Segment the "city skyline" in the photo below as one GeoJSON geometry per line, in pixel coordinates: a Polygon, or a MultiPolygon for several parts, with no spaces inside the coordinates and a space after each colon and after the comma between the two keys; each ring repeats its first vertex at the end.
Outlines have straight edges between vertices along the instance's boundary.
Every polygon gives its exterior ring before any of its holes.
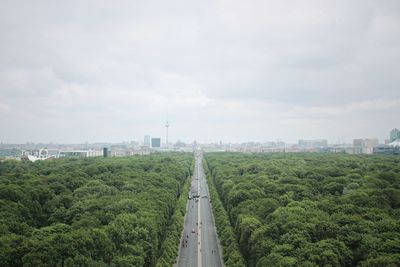
{"type": "Polygon", "coordinates": [[[388,0],[380,1],[254,1],[204,1],[197,3],[186,1],[149,1],[143,2],[121,1],[119,5],[103,0],[99,1],[71,1],[55,4],[51,1],[30,2],[22,1],[3,1],[0,13],[0,141],[6,143],[45,142],[63,143],[106,142],[119,142],[123,140],[142,140],[146,133],[165,140],[165,121],[169,121],[169,141],[199,142],[220,141],[237,143],[251,141],[260,142],[282,140],[288,143],[296,143],[300,139],[327,139],[330,144],[342,140],[349,143],[356,138],[378,138],[381,143],[388,138],[391,129],[400,127],[398,116],[400,109],[399,85],[400,47],[400,2],[388,0]]]}
{"type": "Polygon", "coordinates": [[[339,139],[331,141],[325,138],[319,138],[297,139],[295,141],[291,142],[282,139],[270,140],[252,140],[250,139],[242,141],[233,142],[220,139],[210,139],[205,141],[191,140],[186,141],[181,139],[171,140],[167,143],[165,138],[155,135],[146,134],[142,138],[132,139],[134,138],[114,141],[106,141],[106,140],[91,142],[86,141],[84,142],[61,142],[45,141],[39,142],[29,141],[18,143],[5,142],[0,139],[0,144],[7,145],[20,145],[33,144],[56,145],[90,145],[109,144],[113,145],[133,143],[151,147],[151,141],[154,139],[158,139],[160,143],[163,147],[173,146],[177,144],[186,144],[186,145],[195,143],[202,144],[244,144],[248,143],[263,144],[270,144],[275,143],[276,145],[281,144],[307,146],[307,142],[316,143],[320,143],[324,146],[339,145],[343,144],[349,145],[354,144],[355,141],[364,140],[373,140],[379,144],[387,144],[400,139],[398,133],[394,139],[391,132],[393,131],[400,131],[394,127],[389,134],[390,136],[386,138],[380,139],[376,137],[361,137],[353,138],[349,140],[339,139]]]}

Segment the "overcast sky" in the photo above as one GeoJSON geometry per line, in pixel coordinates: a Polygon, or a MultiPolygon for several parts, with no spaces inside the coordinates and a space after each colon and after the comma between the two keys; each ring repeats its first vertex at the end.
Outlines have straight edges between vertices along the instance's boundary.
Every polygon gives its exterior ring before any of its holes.
{"type": "Polygon", "coordinates": [[[375,0],[268,1],[206,0],[198,1],[178,0],[114,1],[104,0],[40,1],[0,0],[0,141],[9,143],[40,142],[72,143],[106,141],[143,140],[144,135],[165,137],[164,125],[167,118],[170,122],[170,141],[221,141],[229,142],[282,140],[293,143],[300,139],[326,138],[329,142],[350,141],[354,138],[378,137],[382,143],[393,127],[400,128],[400,1],[375,0]]]}

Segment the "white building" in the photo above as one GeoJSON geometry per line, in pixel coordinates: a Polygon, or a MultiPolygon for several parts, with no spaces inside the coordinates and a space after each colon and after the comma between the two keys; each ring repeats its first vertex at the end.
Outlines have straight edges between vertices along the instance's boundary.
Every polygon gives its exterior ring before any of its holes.
{"type": "Polygon", "coordinates": [[[60,153],[60,157],[96,157],[103,156],[103,151],[97,150],[71,150],[67,151],[61,151],[60,153]]]}
{"type": "Polygon", "coordinates": [[[44,149],[39,149],[39,150],[35,156],[40,159],[57,158],[61,157],[60,156],[60,150],[56,149],[52,149],[42,148],[44,149]]]}

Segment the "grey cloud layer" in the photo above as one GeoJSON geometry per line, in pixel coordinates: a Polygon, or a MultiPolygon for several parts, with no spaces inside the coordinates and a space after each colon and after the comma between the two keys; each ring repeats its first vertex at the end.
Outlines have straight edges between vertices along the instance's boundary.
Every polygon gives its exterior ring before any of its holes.
{"type": "Polygon", "coordinates": [[[143,134],[163,135],[162,123],[168,116],[173,123],[171,129],[174,139],[225,140],[231,141],[285,139],[292,142],[299,138],[326,137],[330,139],[375,136],[383,139],[392,127],[400,127],[397,115],[400,109],[399,96],[400,72],[400,5],[398,1],[223,1],[120,1],[113,3],[105,1],[49,1],[3,1],[0,13],[0,119],[2,126],[0,139],[7,142],[44,141],[74,142],[85,141],[113,141],[142,138],[143,134]],[[40,130],[47,127],[52,128],[50,132],[40,130]]]}

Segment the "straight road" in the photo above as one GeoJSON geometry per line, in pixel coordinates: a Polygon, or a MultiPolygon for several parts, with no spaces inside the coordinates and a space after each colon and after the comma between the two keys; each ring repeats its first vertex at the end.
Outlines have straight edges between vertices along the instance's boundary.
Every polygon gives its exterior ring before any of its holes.
{"type": "Polygon", "coordinates": [[[200,267],[204,266],[209,267],[219,267],[223,266],[222,259],[218,246],[218,240],[211,207],[207,182],[202,165],[202,156],[201,152],[195,152],[195,169],[191,185],[190,196],[197,196],[189,200],[182,239],[181,237],[180,251],[178,259],[178,267],[200,267]]]}

